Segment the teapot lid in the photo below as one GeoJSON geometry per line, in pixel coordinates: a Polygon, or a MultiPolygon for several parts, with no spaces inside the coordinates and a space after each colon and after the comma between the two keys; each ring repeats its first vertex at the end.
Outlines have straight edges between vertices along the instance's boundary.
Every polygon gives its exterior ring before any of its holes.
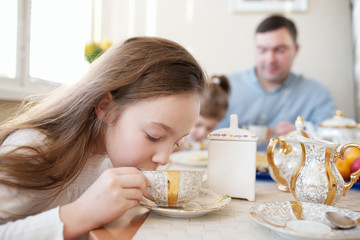
{"type": "Polygon", "coordinates": [[[242,129],[238,127],[238,119],[236,114],[231,114],[230,119],[230,128],[224,128],[216,130],[208,134],[207,138],[210,140],[216,140],[235,141],[256,141],[259,139],[254,134],[247,130],[242,129]]]}
{"type": "Polygon", "coordinates": [[[344,118],[343,115],[343,111],[339,110],[337,110],[333,118],[326,120],[317,126],[322,127],[341,128],[357,128],[359,127],[355,120],[348,118],[344,118]]]}
{"type": "Polygon", "coordinates": [[[299,115],[296,120],[295,123],[296,130],[295,130],[291,132],[284,136],[286,137],[297,138],[301,136],[308,138],[315,138],[309,134],[309,133],[304,130],[305,124],[305,123],[301,115],[299,115]]]}

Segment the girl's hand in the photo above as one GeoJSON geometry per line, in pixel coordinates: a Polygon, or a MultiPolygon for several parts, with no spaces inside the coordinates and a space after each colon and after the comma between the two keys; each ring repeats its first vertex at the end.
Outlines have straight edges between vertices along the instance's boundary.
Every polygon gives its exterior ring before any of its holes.
{"type": "Polygon", "coordinates": [[[106,224],[120,217],[128,210],[139,205],[138,204],[146,193],[147,195],[147,187],[150,186],[150,182],[138,169],[130,167],[126,167],[122,168],[115,168],[105,171],[87,190],[81,197],[74,202],[61,207],[60,210],[60,217],[64,224],[64,239],[70,239],[78,237],[84,234],[90,230],[106,224]]]}

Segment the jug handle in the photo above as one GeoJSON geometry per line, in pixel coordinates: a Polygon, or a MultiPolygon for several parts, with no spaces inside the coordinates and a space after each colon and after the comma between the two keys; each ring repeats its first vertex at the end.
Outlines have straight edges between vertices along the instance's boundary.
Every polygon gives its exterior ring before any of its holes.
{"type": "Polygon", "coordinates": [[[274,153],[277,143],[281,144],[280,145],[280,151],[285,154],[288,154],[292,150],[290,145],[286,145],[286,143],[285,141],[278,138],[271,138],[269,144],[267,148],[267,158],[269,165],[272,169],[274,174],[275,179],[281,184],[285,186],[287,186],[288,185],[285,179],[280,176],[279,171],[274,162],[274,153]]]}
{"type": "MultiPolygon", "coordinates": [[[[360,174],[360,170],[359,168],[356,172],[352,173],[351,173],[350,177],[350,181],[344,184],[344,187],[343,196],[345,196],[347,192],[354,184],[359,178],[360,174]]],[[[339,155],[334,157],[336,158],[334,159],[338,160],[337,157],[338,157],[342,160],[343,160],[345,153],[345,151],[349,148],[356,148],[360,150],[360,146],[359,144],[349,143],[350,144],[345,144],[338,153],[339,155]]]]}

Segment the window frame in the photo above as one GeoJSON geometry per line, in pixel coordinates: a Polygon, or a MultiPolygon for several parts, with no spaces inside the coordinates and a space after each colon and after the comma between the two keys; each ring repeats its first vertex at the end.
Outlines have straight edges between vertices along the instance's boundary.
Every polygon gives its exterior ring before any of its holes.
{"type": "Polygon", "coordinates": [[[53,82],[37,78],[30,77],[30,42],[31,20],[31,0],[17,0],[17,40],[16,47],[15,78],[0,77],[0,100],[22,100],[30,95],[43,93],[53,89],[61,85],[60,83],[53,82]]]}

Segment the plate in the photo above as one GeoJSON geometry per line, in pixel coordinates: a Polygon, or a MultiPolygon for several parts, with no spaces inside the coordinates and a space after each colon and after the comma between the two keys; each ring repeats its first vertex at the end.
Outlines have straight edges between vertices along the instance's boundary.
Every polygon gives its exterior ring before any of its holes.
{"type": "Polygon", "coordinates": [[[214,211],[215,211],[227,206],[231,202],[231,198],[227,195],[217,193],[209,189],[202,188],[199,195],[192,201],[180,207],[161,207],[157,206],[154,202],[145,198],[139,203],[143,206],[147,208],[152,210],[156,214],[168,217],[181,218],[189,218],[202,216],[214,211]]]}
{"type": "Polygon", "coordinates": [[[207,159],[208,155],[208,151],[206,150],[196,150],[192,151],[179,151],[171,154],[170,156],[170,160],[177,164],[189,166],[194,166],[205,167],[208,165],[208,161],[196,161],[195,159],[198,157],[207,159]]]}
{"type": "Polygon", "coordinates": [[[325,216],[325,211],[332,211],[344,214],[355,220],[360,217],[360,214],[349,210],[326,205],[306,202],[287,201],[285,202],[272,201],[268,202],[257,203],[250,210],[250,215],[253,220],[261,225],[274,231],[279,235],[288,239],[360,239],[360,226],[352,229],[344,230],[337,229],[325,216]],[[314,228],[310,231],[302,230],[300,229],[306,229],[306,225],[309,225],[309,222],[326,227],[330,227],[331,231],[326,233],[320,231],[321,228],[314,228]]]}

